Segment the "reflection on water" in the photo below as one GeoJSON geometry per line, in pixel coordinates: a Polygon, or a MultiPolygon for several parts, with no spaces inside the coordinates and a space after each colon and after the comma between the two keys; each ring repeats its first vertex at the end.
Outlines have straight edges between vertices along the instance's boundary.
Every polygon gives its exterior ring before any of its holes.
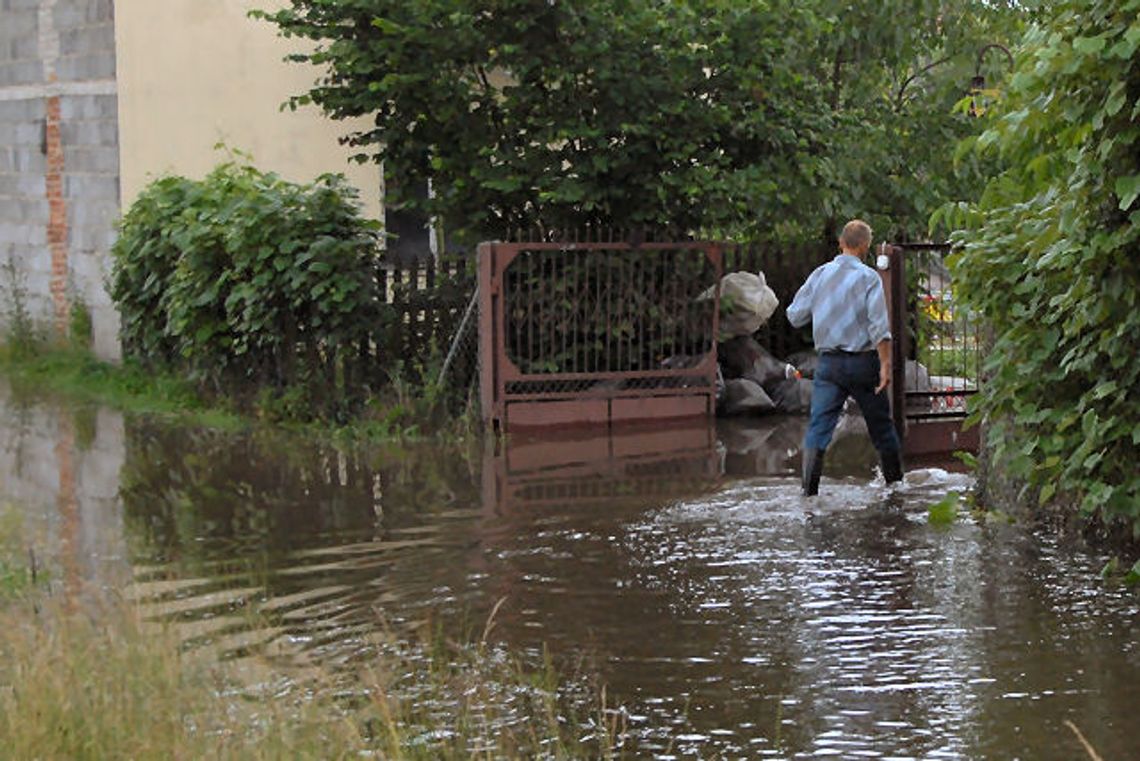
{"type": "Polygon", "coordinates": [[[346,685],[377,650],[382,635],[431,620],[456,637],[481,623],[501,598],[493,633],[504,646],[537,664],[545,648],[570,671],[582,661],[598,673],[626,714],[634,755],[689,757],[1077,758],[1082,752],[1063,721],[1075,722],[1106,758],[1135,757],[1139,740],[1129,708],[1140,695],[1136,593],[1103,584],[1095,574],[1104,559],[1054,545],[1017,527],[964,520],[946,529],[927,525],[925,508],[951,489],[969,489],[969,477],[934,468],[910,473],[904,487],[889,489],[876,480],[874,454],[856,423],[842,430],[830,452],[820,499],[800,498],[797,474],[804,419],[739,421],[729,424],[486,442],[470,449],[421,447],[340,449],[273,434],[225,434],[95,413],[22,405],[8,400],[3,411],[2,490],[40,523],[43,540],[73,577],[126,592],[154,618],[177,624],[189,649],[270,669],[257,678],[300,679],[313,670],[346,685]]]}
{"type": "Polygon", "coordinates": [[[31,538],[30,551],[43,568],[52,588],[75,598],[85,580],[108,586],[121,585],[128,576],[121,505],[117,496],[124,441],[121,416],[105,410],[61,408],[35,405],[15,400],[6,384],[0,383],[0,507],[21,512],[22,534],[31,538]]]}
{"type": "Polygon", "coordinates": [[[487,439],[482,469],[484,509],[497,516],[546,508],[563,509],[572,504],[577,509],[629,500],[642,504],[646,498],[662,501],[715,488],[724,472],[724,453],[717,440],[715,428],[703,423],[681,423],[668,427],[631,427],[611,432],[605,429],[568,430],[555,437],[517,434],[506,440],[487,439]]]}

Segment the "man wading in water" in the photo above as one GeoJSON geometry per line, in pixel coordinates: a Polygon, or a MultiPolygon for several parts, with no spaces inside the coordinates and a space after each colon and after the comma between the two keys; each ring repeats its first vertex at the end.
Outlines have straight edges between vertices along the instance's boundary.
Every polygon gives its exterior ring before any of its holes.
{"type": "Polygon", "coordinates": [[[845,225],[839,239],[841,254],[812,272],[787,309],[787,316],[792,326],[801,327],[811,322],[819,362],[814,374],[810,421],[803,447],[803,493],[809,497],[817,494],[826,449],[830,442],[840,414],[848,397],[854,397],[867,424],[873,444],[879,454],[884,478],[888,484],[902,480],[903,474],[899,441],[891,417],[888,397],[884,392],[891,378],[891,337],[883,289],[879,275],[861,261],[871,245],[872,231],[866,223],[856,218],[845,225]]]}

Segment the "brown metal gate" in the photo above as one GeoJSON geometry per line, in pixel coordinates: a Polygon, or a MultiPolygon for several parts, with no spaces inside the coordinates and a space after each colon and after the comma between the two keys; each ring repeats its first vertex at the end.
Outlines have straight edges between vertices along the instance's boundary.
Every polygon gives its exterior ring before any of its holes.
{"type": "Polygon", "coordinates": [[[908,457],[925,457],[943,455],[962,450],[976,452],[980,446],[977,427],[964,429],[968,399],[977,393],[981,375],[980,324],[970,312],[956,303],[946,259],[950,252],[949,244],[883,244],[880,248],[880,269],[886,291],[891,324],[893,357],[891,389],[893,418],[908,457]],[[883,255],[888,266],[881,268],[883,255]]]}
{"type": "Polygon", "coordinates": [[[502,430],[525,427],[585,424],[712,415],[716,409],[716,341],[722,254],[720,244],[705,242],[653,243],[491,243],[479,246],[480,358],[480,393],[484,419],[502,430]]]}

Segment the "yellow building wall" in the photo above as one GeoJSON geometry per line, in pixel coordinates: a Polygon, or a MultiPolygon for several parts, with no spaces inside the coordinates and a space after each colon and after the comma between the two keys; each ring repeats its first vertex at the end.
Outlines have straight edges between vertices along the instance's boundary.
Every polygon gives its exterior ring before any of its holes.
{"type": "Polygon", "coordinates": [[[283,0],[116,0],[115,23],[118,92],[121,200],[124,212],[150,180],[169,172],[200,179],[227,156],[213,147],[220,142],[252,155],[253,165],[297,182],[308,182],[324,172],[342,172],[359,191],[365,215],[376,220],[381,214],[381,175],[376,163],[361,165],[347,161],[353,151],[339,144],[337,139],[353,130],[353,123],[330,120],[312,105],[293,112],[279,108],[290,96],[307,92],[321,73],[311,66],[283,61],[285,55],[302,49],[303,42],[279,38],[276,25],[247,17],[252,9],[273,10],[286,4],[283,0]]]}

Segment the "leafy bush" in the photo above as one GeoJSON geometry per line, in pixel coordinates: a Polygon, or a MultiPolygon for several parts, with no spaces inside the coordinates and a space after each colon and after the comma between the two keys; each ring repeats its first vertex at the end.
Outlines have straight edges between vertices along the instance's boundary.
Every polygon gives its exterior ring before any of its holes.
{"type": "Polygon", "coordinates": [[[122,341],[127,355],[150,365],[179,368],[204,387],[229,391],[246,388],[299,389],[314,411],[328,413],[361,396],[363,387],[358,361],[383,321],[375,285],[375,225],[360,216],[353,191],[339,176],[325,175],[303,186],[243,164],[231,162],[218,167],[201,182],[175,176],[159,179],[146,188],[121,221],[120,236],[112,250],[114,262],[110,292],[122,315],[122,341]]]}
{"type": "Polygon", "coordinates": [[[1079,503],[1084,513],[1129,520],[1140,534],[1140,475],[1134,463],[1140,439],[1140,303],[1140,121],[1140,0],[1069,0],[1053,7],[1048,19],[1028,32],[1009,94],[990,129],[969,144],[991,159],[1001,159],[1008,168],[988,185],[979,204],[958,209],[973,226],[957,233],[956,294],[980,310],[994,327],[995,344],[987,362],[981,413],[990,421],[996,459],[1006,463],[1038,493],[1042,504],[1060,495],[1079,503]]]}

